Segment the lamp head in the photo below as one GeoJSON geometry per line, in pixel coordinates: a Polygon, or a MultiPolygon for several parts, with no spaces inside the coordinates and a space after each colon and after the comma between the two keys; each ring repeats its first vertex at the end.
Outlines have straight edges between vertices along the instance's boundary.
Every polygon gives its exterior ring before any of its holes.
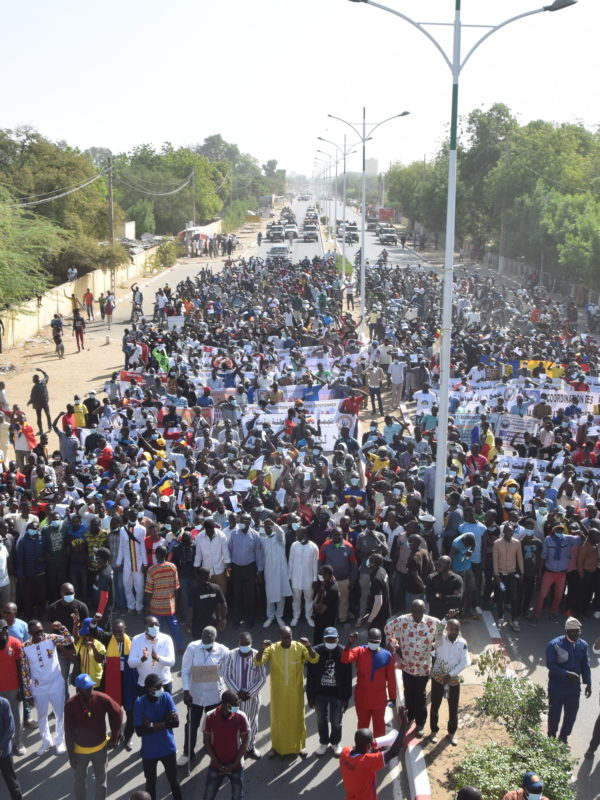
{"type": "MultiPolygon", "coordinates": [[[[578,0],[555,0],[549,5],[544,7],[544,11],[549,11],[551,12],[561,10],[575,4],[578,0]]],[[[358,1],[364,1],[360,0],[358,1]]]]}

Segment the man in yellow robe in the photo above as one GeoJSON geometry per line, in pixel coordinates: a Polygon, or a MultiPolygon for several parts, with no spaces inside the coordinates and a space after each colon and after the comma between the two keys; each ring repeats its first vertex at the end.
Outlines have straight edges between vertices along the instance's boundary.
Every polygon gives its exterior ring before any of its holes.
{"type": "Polygon", "coordinates": [[[270,711],[272,747],[267,755],[272,758],[277,755],[296,754],[303,758],[307,756],[305,745],[306,731],[304,705],[304,665],[307,661],[312,664],[318,663],[319,657],[305,637],[297,641],[292,641],[292,630],[288,627],[281,627],[280,632],[280,642],[274,644],[266,640],[254,659],[255,666],[270,663],[270,711]]]}

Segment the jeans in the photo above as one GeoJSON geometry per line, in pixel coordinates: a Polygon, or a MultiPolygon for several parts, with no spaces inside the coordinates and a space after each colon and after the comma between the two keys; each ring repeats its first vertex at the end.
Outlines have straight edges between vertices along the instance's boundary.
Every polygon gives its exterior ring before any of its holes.
{"type": "MultiPolygon", "coordinates": [[[[439,709],[443,699],[444,693],[444,685],[439,683],[437,680],[432,679],[431,684],[430,728],[433,733],[439,731],[438,722],[439,709]]],[[[449,690],[448,703],[448,712],[449,716],[448,723],[448,734],[452,736],[456,732],[458,725],[458,709],[460,694],[460,684],[448,685],[449,690]]]]}
{"type": "Polygon", "coordinates": [[[376,413],[376,405],[375,400],[377,399],[380,414],[383,415],[383,407],[381,395],[381,387],[368,387],[370,396],[372,409],[373,413],[376,413]]]}
{"type": "Polygon", "coordinates": [[[35,409],[38,428],[39,431],[43,431],[42,416],[44,414],[46,415],[48,430],[51,430],[52,425],[51,417],[47,401],[44,405],[39,407],[35,409]]]}
{"type": "Polygon", "coordinates": [[[171,791],[173,800],[182,800],[181,790],[177,778],[177,773],[176,754],[174,753],[167,756],[159,758],[143,758],[142,762],[145,779],[145,789],[150,795],[152,800],[156,800],[156,784],[158,761],[162,762],[171,791]]]}
{"type": "Polygon", "coordinates": [[[127,601],[124,588],[123,579],[123,571],[119,569],[113,572],[114,603],[115,611],[120,611],[124,612],[127,608],[127,601]]]}
{"type": "Polygon", "coordinates": [[[106,767],[107,765],[107,748],[105,747],[95,753],[85,754],[74,753],[71,757],[74,764],[75,779],[74,782],[74,790],[75,800],[85,800],[86,796],[86,779],[88,766],[91,761],[94,777],[94,800],[105,800],[107,792],[106,767]]]}
{"type": "Polygon", "coordinates": [[[597,579],[597,574],[598,570],[592,571],[584,571],[581,581],[580,597],[578,606],[577,613],[582,616],[588,611],[596,585],[597,579]]]}
{"type": "Polygon", "coordinates": [[[257,567],[255,562],[243,566],[232,564],[232,586],[235,608],[235,622],[240,622],[244,619],[249,626],[254,625],[256,613],[256,583],[257,567]]]}
{"type": "Polygon", "coordinates": [[[193,578],[190,577],[180,576],[180,604],[179,612],[185,617],[191,605],[191,594],[193,587],[193,578]]]}
{"type": "Polygon", "coordinates": [[[197,740],[197,734],[203,713],[207,713],[215,708],[217,705],[210,705],[205,707],[193,704],[188,708],[187,717],[185,728],[184,745],[184,756],[194,757],[197,740]]]}
{"type": "Polygon", "coordinates": [[[600,743],[600,714],[596,720],[592,734],[592,738],[588,747],[586,751],[594,753],[598,747],[600,743]]]}
{"type": "Polygon", "coordinates": [[[495,588],[495,595],[499,617],[503,616],[504,610],[504,606],[508,603],[511,608],[511,613],[512,621],[518,620],[519,614],[519,580],[514,573],[505,575],[499,575],[495,588]],[[504,584],[504,592],[500,587],[500,583],[504,584]]]}
{"type": "Polygon", "coordinates": [[[6,784],[11,800],[22,800],[22,794],[20,786],[17,779],[12,756],[0,757],[0,772],[6,784]]]}
{"type": "Polygon", "coordinates": [[[427,684],[429,680],[429,676],[413,676],[402,670],[402,677],[407,715],[409,720],[414,720],[418,728],[422,728],[425,724],[427,719],[426,694],[427,684]]]}
{"type": "Polygon", "coordinates": [[[15,732],[12,739],[12,744],[13,750],[22,746],[23,742],[23,730],[21,722],[20,701],[18,700],[19,690],[15,689],[14,690],[0,691],[0,697],[2,697],[8,701],[10,706],[14,721],[15,728],[15,732]]]}
{"type": "Polygon", "coordinates": [[[320,744],[339,744],[341,740],[342,728],[342,702],[339,698],[330,696],[318,695],[315,700],[315,711],[317,719],[319,738],[320,744]]]}
{"type": "Polygon", "coordinates": [[[405,593],[404,588],[406,579],[406,575],[394,569],[391,588],[392,606],[392,610],[394,613],[404,611],[405,607],[405,593]]]}
{"type": "Polygon", "coordinates": [[[84,563],[71,563],[69,569],[69,578],[75,590],[75,595],[80,599],[87,604],[88,595],[87,588],[87,565],[84,563]]]}
{"type": "Polygon", "coordinates": [[[164,622],[168,623],[169,629],[177,649],[179,650],[183,649],[183,639],[176,614],[168,615],[157,615],[156,616],[164,630],[164,622]]]}
{"type": "Polygon", "coordinates": [[[524,575],[520,580],[520,609],[521,613],[527,615],[530,610],[531,601],[535,589],[536,575],[524,575]]]}
{"type": "Polygon", "coordinates": [[[214,800],[221,784],[225,777],[229,777],[231,788],[231,796],[232,800],[243,800],[243,790],[244,786],[243,769],[236,770],[227,776],[219,772],[216,768],[209,766],[207,772],[206,782],[204,796],[203,800],[214,800]]]}

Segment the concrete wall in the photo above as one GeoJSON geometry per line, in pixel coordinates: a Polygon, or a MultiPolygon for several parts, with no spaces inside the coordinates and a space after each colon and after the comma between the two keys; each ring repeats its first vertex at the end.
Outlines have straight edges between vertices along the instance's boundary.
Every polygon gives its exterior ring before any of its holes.
{"type": "MultiPolygon", "coordinates": [[[[35,337],[40,329],[50,324],[54,314],[58,313],[66,317],[71,315],[70,297],[73,292],[81,302],[88,287],[92,292],[96,300],[103,291],[106,295],[111,285],[111,270],[97,269],[73,281],[62,284],[44,293],[39,300],[33,299],[26,304],[23,311],[13,315],[8,312],[2,317],[5,329],[5,347],[12,347],[30,338],[35,337]]],[[[122,265],[116,269],[115,281],[117,289],[121,286],[129,286],[144,273],[147,264],[156,252],[157,248],[153,247],[131,257],[132,261],[122,265]]],[[[98,307],[95,303],[95,314],[99,313],[98,307]]]]}

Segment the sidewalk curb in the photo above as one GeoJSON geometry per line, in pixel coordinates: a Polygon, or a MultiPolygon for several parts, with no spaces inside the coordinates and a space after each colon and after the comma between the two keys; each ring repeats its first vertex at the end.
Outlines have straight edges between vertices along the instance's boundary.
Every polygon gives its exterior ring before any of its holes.
{"type": "MultiPolygon", "coordinates": [[[[405,736],[404,764],[408,780],[410,796],[411,800],[432,800],[431,788],[428,776],[424,753],[418,740],[415,735],[416,728],[413,723],[405,736]]],[[[397,697],[403,699],[403,688],[400,669],[396,668],[397,697]]]]}

